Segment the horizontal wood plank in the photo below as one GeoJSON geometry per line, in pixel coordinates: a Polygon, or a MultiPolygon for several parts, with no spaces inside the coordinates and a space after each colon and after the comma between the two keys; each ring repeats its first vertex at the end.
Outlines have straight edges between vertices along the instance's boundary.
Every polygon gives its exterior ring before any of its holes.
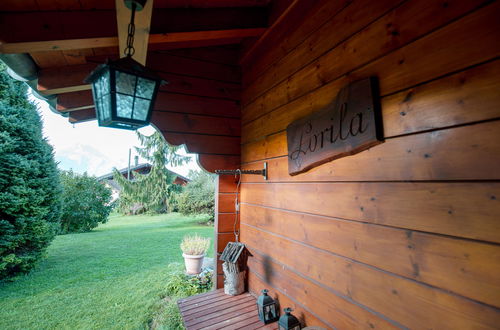
{"type": "MultiPolygon", "coordinates": [[[[239,137],[208,135],[200,135],[185,133],[174,133],[162,131],[162,133],[167,141],[171,144],[176,145],[186,145],[187,153],[208,153],[224,155],[238,155],[240,152],[239,137]]],[[[151,122],[156,126],[155,122],[151,122]]]]}
{"type": "MultiPolygon", "coordinates": [[[[225,99],[236,100],[240,100],[240,86],[236,84],[194,77],[168,73],[159,73],[159,76],[170,83],[161,87],[162,91],[225,99]]],[[[90,85],[84,83],[84,80],[97,65],[95,64],[83,64],[85,65],[66,66],[40,70],[38,81],[38,90],[47,93],[54,93],[54,90],[60,90],[63,88],[70,88],[74,86],[85,86],[85,89],[90,89],[90,85]]]]}
{"type": "MultiPolygon", "coordinates": [[[[357,32],[399,4],[402,0],[385,0],[381,1],[357,0],[359,1],[346,2],[337,2],[327,1],[337,6],[337,10],[332,13],[334,16],[323,22],[322,26],[296,47],[289,48],[289,52],[280,57],[274,58],[275,62],[270,70],[251,82],[253,83],[246,87],[244,91],[242,101],[245,106],[266,91],[311,62],[353,34],[357,32]],[[336,33],[331,33],[331,31],[336,31],[336,33]],[[349,24],[345,24],[348,20],[349,24]]],[[[270,57],[267,53],[260,61],[265,61],[270,57]]],[[[302,30],[298,30],[293,34],[301,34],[302,30]]],[[[256,71],[252,64],[250,72],[256,71]]]]}
{"type": "Polygon", "coordinates": [[[259,328],[276,329],[276,324],[271,327],[267,327],[258,320],[257,313],[256,298],[247,293],[236,296],[225,295],[223,290],[216,290],[209,293],[189,297],[178,301],[178,304],[186,329],[191,330],[216,328],[233,329],[250,326],[255,326],[255,329],[259,328]]]}
{"type": "Polygon", "coordinates": [[[236,241],[235,240],[235,236],[232,232],[230,233],[218,233],[217,238],[217,253],[222,253],[227,244],[227,243],[236,241]]]}
{"type": "Polygon", "coordinates": [[[235,211],[235,202],[236,194],[234,193],[219,193],[218,198],[218,212],[221,213],[234,213],[235,211]]]}
{"type": "Polygon", "coordinates": [[[275,62],[292,49],[298,45],[326,21],[334,16],[339,11],[349,4],[349,1],[296,1],[288,4],[288,12],[283,12],[284,19],[289,20],[288,15],[300,15],[293,20],[293,26],[287,21],[275,24],[269,28],[266,34],[243,55],[241,61],[243,69],[245,73],[245,84],[248,85],[252,82],[275,62]],[[300,8],[305,6],[309,8],[300,8]]]}
{"type": "Polygon", "coordinates": [[[294,310],[294,314],[301,322],[302,326],[318,326],[327,329],[332,325],[328,325],[313,313],[315,312],[309,310],[304,306],[295,300],[293,300],[287,295],[281,291],[274,289],[271,284],[264,281],[262,277],[251,271],[247,273],[249,290],[254,296],[260,296],[262,290],[266,288],[269,292],[269,295],[274,299],[280,301],[280,308],[290,307],[294,310]]]}
{"type": "Polygon", "coordinates": [[[497,216],[500,212],[500,186],[499,182],[459,183],[416,183],[376,182],[374,183],[294,183],[244,184],[241,193],[242,202],[301,212],[353,220],[402,228],[500,243],[500,224],[497,216]]]}
{"type": "MultiPolygon", "coordinates": [[[[499,310],[410,280],[395,276],[350,260],[316,249],[246,226],[242,239],[255,257],[249,259],[249,268],[265,275],[272,281],[275,277],[280,283],[294,283],[285,287],[288,291],[295,290],[293,296],[302,301],[306,300],[308,295],[319,301],[322,295],[327,301],[335,296],[334,292],[324,288],[329,287],[340,294],[409,328],[494,328],[499,321],[499,310]],[[260,255],[259,251],[266,251],[266,255],[260,255]],[[322,285],[313,284],[312,280],[322,285]],[[288,253],[281,253],[284,249],[288,253]],[[280,279],[285,276],[289,278],[280,279]]],[[[347,308],[342,308],[343,312],[365,324],[356,314],[347,312],[347,308]]],[[[331,319],[330,313],[325,313],[325,319],[331,319]]],[[[319,313],[320,306],[314,309],[319,313]]]]}
{"type": "MultiPolygon", "coordinates": [[[[338,54],[334,56],[331,52],[307,66],[282,83],[265,93],[254,102],[244,108],[242,119],[245,123],[288,103],[322,86],[340,79],[346,79],[353,81],[372,76],[378,76],[380,83],[380,92],[382,96],[387,95],[462,69],[472,65],[487,61],[500,55],[500,45],[496,41],[496,33],[500,28],[497,18],[500,7],[499,3],[493,3],[428,35],[390,53],[376,60],[369,56],[362,60],[364,56],[349,56],[349,54],[338,54]],[[342,65],[338,62],[338,58],[355,63],[342,65]],[[348,78],[342,76],[349,72],[348,78]],[[453,61],[449,61],[450,56],[454,57],[453,61]],[[333,67],[330,63],[337,63],[333,67]]],[[[371,49],[365,44],[366,38],[358,41],[364,45],[356,52],[371,49]]],[[[343,47],[336,47],[340,51],[344,52],[343,47]]],[[[391,51],[390,47],[381,54],[391,51]]],[[[380,40],[376,39],[378,44],[380,40]]]]}
{"type": "MultiPolygon", "coordinates": [[[[218,215],[217,228],[218,232],[232,232],[234,228],[235,217],[235,213],[218,213],[218,215]]],[[[239,221],[237,221],[236,228],[237,230],[239,227],[239,221]]]]}
{"type": "Polygon", "coordinates": [[[210,115],[215,116],[233,118],[240,118],[240,107],[237,101],[233,100],[209,98],[192,95],[181,94],[165,92],[160,90],[155,103],[155,110],[164,111],[177,112],[181,113],[210,115]]]}
{"type": "Polygon", "coordinates": [[[500,246],[486,243],[470,241],[371,224],[274,209],[244,203],[241,208],[241,223],[287,237],[296,241],[382,269],[417,281],[448,290],[469,298],[499,307],[500,285],[496,274],[500,274],[500,246]]]}
{"type": "MultiPolygon", "coordinates": [[[[147,58],[147,67],[159,72],[176,74],[186,76],[190,76],[226,82],[240,83],[241,79],[239,70],[236,66],[210,62],[202,60],[179,56],[159,51],[149,51],[147,58]]],[[[110,57],[102,54],[101,56],[93,56],[88,58],[89,62],[98,64],[103,63],[110,57]]],[[[111,60],[117,60],[119,56],[112,56],[111,60]]]]}
{"type": "MultiPolygon", "coordinates": [[[[412,88],[381,98],[381,104],[385,138],[405,134],[415,133],[425,130],[441,128],[500,117],[500,96],[497,92],[500,88],[500,59],[412,88]]],[[[247,143],[271,134],[283,131],[291,122],[323,108],[329,104],[346,81],[341,79],[339,82],[329,84],[315,92],[292,102],[243,126],[242,143],[247,143]]]]}
{"type": "Polygon", "coordinates": [[[217,155],[202,152],[202,153],[198,154],[198,158],[197,160],[199,165],[204,169],[209,172],[214,172],[218,169],[234,169],[238,167],[240,162],[240,156],[217,155]]]}
{"type": "Polygon", "coordinates": [[[162,53],[205,61],[210,62],[234,66],[238,66],[238,62],[239,50],[237,46],[232,47],[226,46],[214,46],[212,47],[191,48],[185,49],[176,49],[161,51],[162,53]]]}
{"type": "MultiPolygon", "coordinates": [[[[500,180],[500,173],[497,169],[500,162],[500,147],[497,142],[500,138],[500,121],[492,121],[484,123],[388,139],[383,143],[356,155],[338,159],[320,166],[308,172],[292,177],[288,174],[286,134],[282,133],[271,136],[261,141],[242,146],[242,162],[246,163],[258,160],[267,159],[269,168],[269,181],[397,181],[410,180],[414,181],[429,180],[500,180]]],[[[247,182],[263,182],[258,176],[244,176],[243,180],[247,182]]],[[[257,169],[262,168],[262,162],[244,165],[244,169],[257,169]]]]}
{"type": "Polygon", "coordinates": [[[60,111],[63,110],[80,107],[85,106],[93,105],[93,98],[91,89],[90,90],[82,91],[67,93],[60,94],[57,98],[57,104],[56,109],[60,111]]]}
{"type": "Polygon", "coordinates": [[[207,134],[222,135],[239,137],[241,132],[240,120],[235,118],[222,118],[200,115],[173,113],[154,111],[152,115],[157,128],[162,131],[167,132],[181,133],[186,132],[192,133],[207,134]]]}
{"type": "MultiPolygon", "coordinates": [[[[255,273],[266,282],[275,288],[289,295],[311,310],[324,322],[328,325],[328,328],[349,329],[397,329],[398,327],[378,315],[376,315],[365,307],[355,303],[345,295],[336,294],[313,282],[299,275],[282,264],[276,264],[272,257],[275,253],[268,255],[262,255],[259,248],[267,248],[271,243],[257,244],[252,232],[246,230],[241,240],[246,244],[252,256],[248,260],[248,266],[250,270],[250,274],[255,273]]],[[[310,261],[317,259],[302,260],[306,256],[303,254],[288,255],[305,264],[310,264],[310,261]]],[[[332,261],[328,260],[328,265],[324,265],[325,268],[331,269],[332,261]]],[[[279,244],[279,241],[273,240],[274,242],[279,244]]],[[[291,252],[289,249],[286,254],[291,252]]]]}
{"type": "MultiPolygon", "coordinates": [[[[0,39],[5,42],[14,43],[23,42],[114,37],[118,36],[117,29],[116,11],[114,4],[107,10],[95,9],[90,12],[77,10],[18,12],[0,12],[0,39]],[[89,24],[89,14],[92,18],[92,24],[89,24]]],[[[177,42],[173,40],[190,40],[194,42],[201,37],[219,38],[223,39],[229,36],[260,35],[263,31],[258,29],[266,26],[266,7],[216,8],[192,8],[186,6],[181,8],[154,8],[151,22],[150,33],[159,35],[169,32],[166,36],[159,37],[159,42],[177,42]],[[196,33],[201,31],[209,31],[206,35],[196,33]],[[242,29],[254,29],[244,32],[238,31],[242,29]],[[179,35],[175,33],[184,33],[179,35]]]]}

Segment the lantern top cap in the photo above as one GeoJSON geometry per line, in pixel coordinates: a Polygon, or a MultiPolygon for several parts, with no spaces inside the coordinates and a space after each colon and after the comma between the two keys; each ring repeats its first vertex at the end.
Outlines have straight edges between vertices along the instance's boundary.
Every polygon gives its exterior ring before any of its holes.
{"type": "Polygon", "coordinates": [[[141,11],[144,7],[147,1],[148,0],[124,0],[124,3],[126,7],[132,10],[133,9],[133,5],[135,5],[135,10],[137,11],[141,11]]]}
{"type": "Polygon", "coordinates": [[[92,83],[96,80],[109,69],[116,70],[149,79],[159,81],[161,85],[167,84],[168,83],[156,74],[156,72],[144,66],[129,56],[127,56],[120,59],[114,61],[107,59],[105,63],[98,66],[94,69],[84,81],[86,83],[92,83]]]}
{"type": "Polygon", "coordinates": [[[288,316],[293,310],[293,309],[289,307],[285,308],[284,307],[284,311],[288,316]]]}
{"type": "Polygon", "coordinates": [[[269,291],[266,289],[264,289],[260,292],[264,295],[267,296],[269,291]]]}

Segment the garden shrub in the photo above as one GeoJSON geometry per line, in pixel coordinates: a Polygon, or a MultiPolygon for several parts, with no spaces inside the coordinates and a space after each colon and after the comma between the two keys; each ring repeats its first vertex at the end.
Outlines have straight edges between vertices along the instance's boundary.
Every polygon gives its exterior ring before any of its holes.
{"type": "Polygon", "coordinates": [[[36,263],[43,255],[47,247],[55,236],[59,228],[60,212],[60,197],[61,189],[51,147],[42,136],[42,125],[35,106],[28,101],[26,95],[27,89],[25,85],[10,78],[5,72],[5,66],[1,63],[0,68],[0,249],[0,279],[12,278],[19,274],[27,272],[33,268],[36,263]]]}
{"type": "Polygon", "coordinates": [[[206,214],[210,216],[208,222],[213,222],[214,218],[215,196],[215,176],[207,172],[203,171],[197,172],[191,171],[189,175],[191,180],[184,188],[183,192],[177,195],[177,203],[179,212],[186,215],[201,214],[206,214]]]}
{"type": "Polygon", "coordinates": [[[186,275],[185,270],[183,265],[178,263],[172,263],[167,266],[168,275],[168,279],[165,285],[165,290],[156,312],[149,324],[149,329],[184,329],[181,316],[177,304],[177,300],[182,298],[209,291],[212,287],[213,269],[204,269],[199,275],[186,275]]]}
{"type": "Polygon", "coordinates": [[[100,183],[93,177],[87,176],[87,174],[80,175],[69,171],[61,171],[61,181],[63,188],[63,199],[61,221],[61,234],[76,232],[87,232],[98,226],[99,223],[105,223],[112,209],[111,200],[112,191],[100,183]]]}

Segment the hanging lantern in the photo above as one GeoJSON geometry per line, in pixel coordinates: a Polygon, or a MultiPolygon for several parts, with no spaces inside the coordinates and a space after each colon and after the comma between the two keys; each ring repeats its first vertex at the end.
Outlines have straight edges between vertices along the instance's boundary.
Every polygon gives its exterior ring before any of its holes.
{"type": "Polygon", "coordinates": [[[274,322],[278,320],[278,311],[276,302],[271,298],[273,297],[268,296],[268,289],[262,290],[262,295],[258,297],[257,302],[258,311],[259,319],[266,324],[274,322]]]}
{"type": "Polygon", "coordinates": [[[132,0],[125,0],[125,4],[132,10],[131,20],[128,31],[127,46],[125,50],[126,57],[115,61],[110,61],[97,67],[84,81],[90,84],[91,82],[95,108],[99,126],[121,128],[134,130],[149,124],[159,86],[164,82],[156,73],[140,64],[131,57],[134,53],[133,40],[135,30],[134,19],[136,9],[141,11],[146,1],[132,0]]]}
{"type": "Polygon", "coordinates": [[[301,326],[300,322],[295,316],[291,314],[292,309],[290,308],[285,308],[284,310],[285,314],[280,317],[279,320],[278,324],[279,326],[279,330],[289,330],[287,329],[294,330],[300,330],[301,326]]]}

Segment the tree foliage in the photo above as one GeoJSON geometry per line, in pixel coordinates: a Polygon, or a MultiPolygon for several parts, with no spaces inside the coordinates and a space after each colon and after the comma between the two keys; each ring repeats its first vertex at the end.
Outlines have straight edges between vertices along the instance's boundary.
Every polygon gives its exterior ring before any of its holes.
{"type": "Polygon", "coordinates": [[[191,171],[189,175],[191,180],[184,188],[183,192],[177,196],[178,206],[180,212],[187,215],[194,214],[208,214],[212,222],[214,218],[215,194],[215,175],[209,173],[204,171],[194,172],[196,171],[191,171]]]}
{"type": "Polygon", "coordinates": [[[98,224],[107,222],[108,217],[112,209],[110,205],[112,191],[96,180],[96,179],[85,174],[82,175],[76,174],[71,171],[61,171],[60,177],[63,188],[63,199],[61,221],[61,233],[64,234],[74,232],[87,232],[98,226],[98,224]]]}
{"type": "Polygon", "coordinates": [[[30,270],[41,257],[59,229],[60,211],[60,196],[61,190],[56,165],[54,161],[51,147],[42,136],[42,125],[35,106],[28,101],[26,96],[27,86],[10,78],[5,72],[5,67],[2,63],[0,67],[0,279],[10,278],[30,270]]]}
{"type": "Polygon", "coordinates": [[[167,164],[174,166],[179,166],[189,160],[189,157],[176,154],[180,147],[169,145],[164,139],[160,132],[156,132],[149,137],[137,132],[138,137],[142,147],[135,147],[140,156],[144,158],[150,162],[152,166],[151,171],[147,174],[134,173],[134,180],[129,180],[121,175],[117,169],[114,169],[114,178],[122,188],[119,207],[121,212],[128,214],[139,205],[148,213],[164,213],[168,211],[172,211],[176,209],[176,203],[175,194],[180,192],[181,187],[173,183],[176,176],[166,168],[167,164]]]}

